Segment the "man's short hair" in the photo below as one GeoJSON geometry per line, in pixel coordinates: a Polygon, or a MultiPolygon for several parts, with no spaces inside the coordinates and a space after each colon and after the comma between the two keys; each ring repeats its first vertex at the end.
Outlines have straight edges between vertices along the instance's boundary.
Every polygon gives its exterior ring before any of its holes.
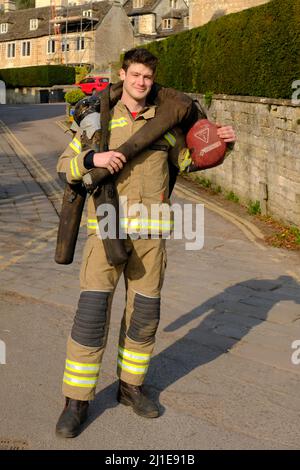
{"type": "Polygon", "coordinates": [[[142,48],[135,48],[130,50],[125,53],[122,65],[122,69],[126,72],[130,65],[134,63],[139,63],[144,65],[148,67],[155,73],[158,61],[158,60],[159,59],[146,49],[142,48]]]}

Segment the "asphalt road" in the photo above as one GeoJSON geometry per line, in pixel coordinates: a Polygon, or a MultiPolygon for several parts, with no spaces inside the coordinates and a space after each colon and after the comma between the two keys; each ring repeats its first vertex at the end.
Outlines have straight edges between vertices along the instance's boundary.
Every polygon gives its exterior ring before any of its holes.
{"type": "MultiPolygon", "coordinates": [[[[48,187],[59,195],[60,188],[55,173],[56,158],[70,139],[57,124],[64,112],[64,105],[8,106],[1,105],[0,118],[7,126],[1,125],[0,155],[1,163],[0,200],[0,338],[6,345],[6,361],[0,365],[0,407],[0,448],[16,447],[34,449],[292,449],[299,448],[300,370],[292,343],[300,338],[300,286],[299,255],[268,247],[250,237],[234,223],[211,210],[205,210],[205,247],[198,251],[185,251],[185,240],[169,240],[168,245],[168,267],[162,297],[162,315],[154,354],[146,381],[149,392],[160,403],[162,416],[155,420],[142,419],[116,401],[116,361],[119,326],[123,308],[124,287],[121,281],[114,300],[109,340],[102,368],[102,373],[87,425],[79,438],[68,440],[57,439],[54,433],[55,424],[62,409],[61,381],[64,367],[66,338],[70,330],[79,294],[78,277],[82,245],[86,233],[83,226],[74,263],[69,266],[57,266],[53,260],[58,216],[42,188],[45,182],[36,182],[32,175],[37,167],[37,179],[48,178],[48,187]]],[[[196,202],[195,196],[177,192],[174,202],[196,202]]]]}
{"type": "Polygon", "coordinates": [[[58,157],[70,140],[69,134],[64,134],[61,128],[58,127],[57,122],[62,120],[65,112],[66,104],[57,104],[21,105],[10,105],[0,106],[0,119],[6,124],[16,137],[38,160],[57,182],[59,181],[55,170],[56,161],[58,157]]]}

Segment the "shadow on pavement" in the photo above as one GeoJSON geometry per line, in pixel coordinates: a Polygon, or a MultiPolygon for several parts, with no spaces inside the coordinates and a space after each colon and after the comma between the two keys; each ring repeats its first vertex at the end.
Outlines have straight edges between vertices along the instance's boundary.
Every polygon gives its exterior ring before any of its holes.
{"type": "MultiPolygon", "coordinates": [[[[152,358],[145,384],[148,388],[149,396],[158,401],[160,393],[168,387],[197,368],[216,359],[229,350],[254,328],[266,320],[271,309],[280,301],[289,300],[300,304],[300,286],[291,276],[280,276],[276,279],[250,279],[229,287],[219,294],[209,299],[201,305],[186,313],[165,328],[165,332],[172,332],[186,325],[191,321],[197,319],[201,320],[199,324],[171,345],[152,358]],[[232,315],[236,315],[236,321],[232,319],[232,315]]],[[[100,416],[106,409],[118,406],[116,399],[117,389],[117,382],[115,382],[98,393],[91,409],[91,415],[85,428],[100,416]]],[[[162,415],[165,408],[161,407],[162,415]]]]}

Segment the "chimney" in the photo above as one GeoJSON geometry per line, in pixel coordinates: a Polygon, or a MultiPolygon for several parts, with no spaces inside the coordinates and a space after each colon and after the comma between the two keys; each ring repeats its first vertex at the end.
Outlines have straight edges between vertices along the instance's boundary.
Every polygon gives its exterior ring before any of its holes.
{"type": "Polygon", "coordinates": [[[4,0],[4,12],[16,11],[14,10],[16,10],[16,4],[14,0],[4,0]]]}

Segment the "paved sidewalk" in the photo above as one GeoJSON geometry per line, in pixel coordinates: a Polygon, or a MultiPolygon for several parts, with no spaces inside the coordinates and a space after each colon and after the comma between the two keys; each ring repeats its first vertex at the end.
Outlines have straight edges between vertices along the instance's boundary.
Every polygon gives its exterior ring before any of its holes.
{"type": "Polygon", "coordinates": [[[58,219],[53,207],[5,139],[0,140],[0,153],[2,176],[0,183],[0,306],[1,312],[0,337],[6,344],[7,352],[6,365],[0,365],[1,380],[0,399],[2,406],[0,428],[0,440],[24,441],[24,446],[33,449],[199,449],[298,448],[300,439],[299,419],[300,403],[300,366],[292,363],[292,342],[300,339],[300,286],[299,255],[252,243],[238,227],[211,211],[205,210],[205,247],[200,251],[184,251],[184,241],[170,241],[168,245],[168,268],[163,292],[162,315],[155,351],[147,379],[150,393],[160,401],[163,415],[157,420],[144,420],[116,402],[116,361],[119,321],[122,314],[124,289],[122,284],[118,287],[114,303],[109,342],[105,356],[96,399],[92,406],[88,425],[78,439],[65,441],[56,438],[53,431],[63,403],[60,389],[65,357],[65,345],[79,295],[78,273],[85,228],[81,233],[75,261],[71,266],[57,266],[53,260],[58,219]]]}

